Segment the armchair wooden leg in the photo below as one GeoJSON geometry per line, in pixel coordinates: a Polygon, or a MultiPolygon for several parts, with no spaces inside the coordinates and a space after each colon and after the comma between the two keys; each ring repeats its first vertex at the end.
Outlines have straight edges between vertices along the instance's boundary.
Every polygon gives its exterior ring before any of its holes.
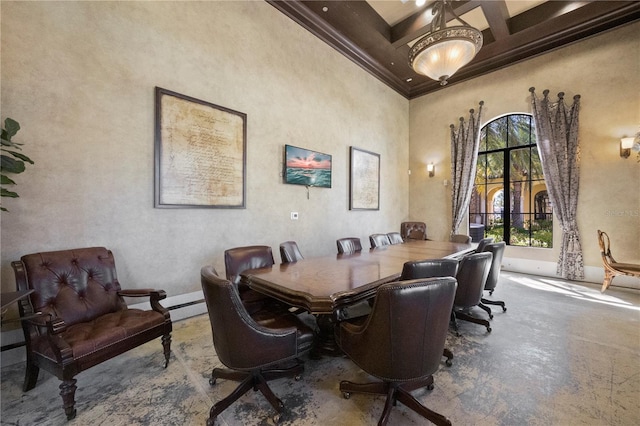
{"type": "Polygon", "coordinates": [[[170,332],[169,333],[162,336],[162,342],[165,359],[165,368],[168,366],[170,358],[171,336],[170,332]]]}
{"type": "Polygon", "coordinates": [[[30,390],[34,388],[36,384],[38,378],[39,372],[39,367],[35,365],[29,358],[27,358],[25,374],[25,379],[23,385],[23,391],[25,392],[30,390]]]}
{"type": "Polygon", "coordinates": [[[69,380],[65,380],[59,385],[60,391],[60,395],[62,396],[64,409],[68,420],[74,419],[76,415],[75,402],[74,398],[76,389],[77,389],[76,385],[77,379],[71,379],[69,380]]]}
{"type": "Polygon", "coordinates": [[[603,286],[602,284],[601,292],[604,292],[610,285],[614,277],[614,274],[607,270],[605,270],[605,277],[603,281],[603,286]]]}

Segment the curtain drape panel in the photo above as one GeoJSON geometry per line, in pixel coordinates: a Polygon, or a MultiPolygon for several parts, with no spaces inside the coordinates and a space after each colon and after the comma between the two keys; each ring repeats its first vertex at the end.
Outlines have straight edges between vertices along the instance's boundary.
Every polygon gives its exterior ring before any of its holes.
{"type": "Polygon", "coordinates": [[[559,222],[562,233],[562,242],[557,269],[557,274],[567,279],[578,280],[584,279],[584,270],[583,257],[576,217],[578,200],[579,184],[579,149],[578,132],[580,95],[574,96],[572,105],[569,109],[565,104],[563,91],[559,93],[557,102],[553,102],[548,98],[549,90],[544,90],[542,100],[535,95],[535,88],[530,87],[531,100],[536,132],[537,142],[550,201],[553,206],[553,211],[559,222]]]}
{"type": "Polygon", "coordinates": [[[465,123],[464,118],[460,117],[460,124],[457,132],[453,124],[450,125],[451,133],[451,162],[452,184],[452,222],[451,235],[458,233],[458,229],[464,218],[464,214],[469,205],[475,179],[477,161],[477,157],[479,146],[479,131],[482,107],[484,102],[480,100],[477,117],[474,116],[474,109],[470,110],[469,120],[465,123]]]}

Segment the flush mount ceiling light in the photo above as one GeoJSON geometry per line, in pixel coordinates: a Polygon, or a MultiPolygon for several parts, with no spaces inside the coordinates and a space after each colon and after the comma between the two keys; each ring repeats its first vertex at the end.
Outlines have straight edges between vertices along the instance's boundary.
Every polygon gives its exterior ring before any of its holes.
{"type": "Polygon", "coordinates": [[[482,47],[483,41],[482,33],[468,24],[454,13],[449,1],[445,0],[439,0],[434,5],[432,9],[433,18],[430,32],[413,45],[409,53],[409,63],[413,70],[434,80],[440,81],[440,85],[446,85],[449,78],[462,67],[471,61],[482,47]],[[464,25],[446,28],[446,17],[445,9],[448,9],[452,16],[464,25]]]}

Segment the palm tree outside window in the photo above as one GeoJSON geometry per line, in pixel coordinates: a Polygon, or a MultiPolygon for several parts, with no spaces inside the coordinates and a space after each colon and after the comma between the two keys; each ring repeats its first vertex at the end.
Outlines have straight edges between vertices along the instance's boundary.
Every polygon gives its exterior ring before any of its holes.
{"type": "Polygon", "coordinates": [[[498,241],[504,241],[510,245],[552,248],[552,239],[553,217],[536,142],[532,115],[519,113],[502,116],[486,124],[480,131],[480,142],[475,183],[469,210],[469,224],[484,224],[484,235],[498,241]]]}

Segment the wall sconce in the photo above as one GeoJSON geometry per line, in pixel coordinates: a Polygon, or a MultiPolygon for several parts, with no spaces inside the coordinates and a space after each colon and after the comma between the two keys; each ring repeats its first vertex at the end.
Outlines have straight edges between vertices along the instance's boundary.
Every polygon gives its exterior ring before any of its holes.
{"type": "Polygon", "coordinates": [[[434,177],[435,175],[435,167],[433,163],[429,163],[427,166],[427,169],[429,177],[434,177]]]}
{"type": "Polygon", "coordinates": [[[628,158],[630,155],[631,148],[633,147],[634,143],[634,137],[626,137],[621,139],[620,144],[620,156],[623,158],[628,158]]]}

